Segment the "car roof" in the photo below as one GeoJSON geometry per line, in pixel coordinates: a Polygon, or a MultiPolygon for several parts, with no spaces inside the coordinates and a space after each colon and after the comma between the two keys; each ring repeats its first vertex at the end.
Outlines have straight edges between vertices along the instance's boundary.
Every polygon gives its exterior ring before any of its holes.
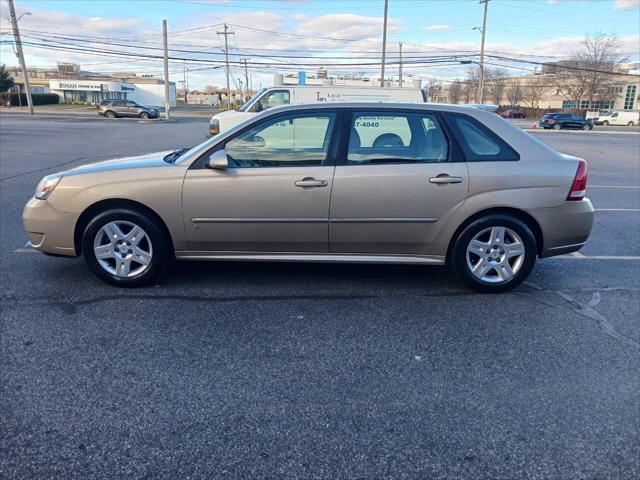
{"type": "Polygon", "coordinates": [[[464,105],[457,105],[437,103],[387,102],[310,102],[312,103],[289,104],[271,108],[267,111],[271,113],[305,110],[332,109],[340,108],[345,109],[354,109],[363,108],[367,109],[376,108],[390,110],[399,110],[414,109],[429,111],[433,110],[463,113],[469,113],[470,110],[474,111],[483,110],[488,111],[486,107],[493,107],[493,105],[485,105],[483,106],[474,104],[464,105]]]}

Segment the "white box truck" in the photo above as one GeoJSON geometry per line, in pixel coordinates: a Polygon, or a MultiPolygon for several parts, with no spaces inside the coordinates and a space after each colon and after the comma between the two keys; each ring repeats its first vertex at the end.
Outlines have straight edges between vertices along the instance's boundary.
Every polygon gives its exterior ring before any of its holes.
{"type": "Polygon", "coordinates": [[[398,102],[423,103],[427,101],[426,92],[418,88],[413,88],[383,87],[385,88],[327,85],[320,86],[281,86],[266,88],[259,91],[238,110],[230,110],[218,113],[211,118],[209,128],[209,136],[214,135],[231,127],[259,112],[281,105],[320,102],[398,102]]]}

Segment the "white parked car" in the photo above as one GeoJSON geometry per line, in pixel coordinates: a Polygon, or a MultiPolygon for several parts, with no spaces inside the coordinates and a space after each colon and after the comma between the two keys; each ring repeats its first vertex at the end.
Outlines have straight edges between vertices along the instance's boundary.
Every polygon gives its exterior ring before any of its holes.
{"type": "Polygon", "coordinates": [[[281,105],[320,102],[384,102],[407,103],[423,103],[427,101],[426,92],[418,88],[378,87],[363,87],[325,85],[321,86],[282,86],[266,88],[260,90],[238,110],[230,110],[218,113],[211,118],[209,128],[209,136],[215,135],[262,111],[281,105]]]}

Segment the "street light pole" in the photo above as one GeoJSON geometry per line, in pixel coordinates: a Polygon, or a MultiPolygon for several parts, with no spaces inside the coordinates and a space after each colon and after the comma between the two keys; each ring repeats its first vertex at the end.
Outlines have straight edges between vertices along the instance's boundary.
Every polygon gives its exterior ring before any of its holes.
{"type": "MultiPolygon", "coordinates": [[[[16,48],[16,53],[18,57],[24,81],[26,95],[27,99],[29,115],[34,115],[33,102],[30,90],[29,78],[27,69],[22,48],[21,40],[18,27],[18,21],[16,18],[15,10],[13,0],[8,0],[10,15],[14,36],[16,48]]],[[[20,100],[20,91],[17,96],[20,100]]]]}
{"type": "Polygon", "coordinates": [[[381,68],[381,73],[380,86],[384,88],[384,82],[386,54],[386,46],[387,28],[388,6],[388,0],[385,0],[384,9],[383,37],[382,51],[381,68]]]}
{"type": "Polygon", "coordinates": [[[480,90],[479,97],[479,103],[482,104],[484,96],[484,56],[485,44],[486,26],[488,6],[489,0],[479,0],[479,3],[484,4],[483,23],[481,31],[481,40],[480,63],[480,73],[479,86],[480,90]]]}
{"type": "Polygon", "coordinates": [[[168,50],[167,27],[167,23],[166,18],[163,22],[163,39],[164,61],[164,94],[165,114],[165,118],[168,122],[170,119],[169,81],[168,60],[168,50]]]}

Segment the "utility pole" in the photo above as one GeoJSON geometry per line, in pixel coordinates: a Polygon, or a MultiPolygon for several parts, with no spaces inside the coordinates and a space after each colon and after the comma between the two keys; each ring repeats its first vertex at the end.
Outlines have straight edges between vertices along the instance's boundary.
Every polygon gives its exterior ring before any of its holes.
{"type": "Polygon", "coordinates": [[[489,0],[481,0],[478,2],[485,5],[484,6],[483,23],[481,33],[481,40],[480,63],[480,73],[479,86],[480,90],[479,97],[479,103],[482,104],[483,103],[484,85],[484,57],[485,41],[486,29],[487,13],[489,0]]]}
{"type": "Polygon", "coordinates": [[[385,0],[384,9],[384,13],[383,36],[382,52],[381,67],[381,72],[380,87],[384,87],[385,66],[386,48],[387,27],[388,5],[388,0],[385,0]]]}
{"type": "Polygon", "coordinates": [[[225,22],[224,27],[224,32],[215,32],[219,35],[224,35],[225,49],[226,76],[227,96],[227,107],[230,111],[231,107],[231,103],[230,80],[230,72],[228,50],[228,35],[232,34],[233,36],[234,32],[230,32],[227,24],[225,22]]]}
{"type": "Polygon", "coordinates": [[[163,35],[164,57],[164,94],[165,114],[165,118],[168,122],[170,119],[170,112],[169,89],[169,82],[168,59],[168,51],[167,28],[167,23],[166,18],[163,22],[163,35]]]}
{"type": "Polygon", "coordinates": [[[245,57],[244,61],[245,77],[245,90],[246,90],[245,94],[245,98],[248,98],[249,96],[249,84],[248,73],[247,64],[247,60],[245,57]]]}
{"type": "MultiPolygon", "coordinates": [[[[25,90],[28,106],[29,115],[33,115],[34,112],[33,107],[33,103],[30,88],[28,73],[24,57],[15,11],[13,0],[8,0],[10,12],[10,18],[12,25],[15,40],[16,50],[24,80],[25,90]]],[[[20,100],[20,91],[17,96],[20,100]]]]}
{"type": "Polygon", "coordinates": [[[184,61],[183,64],[183,80],[184,96],[184,100],[186,105],[188,102],[187,98],[188,96],[188,86],[186,76],[186,65],[184,61]]]}
{"type": "Polygon", "coordinates": [[[402,42],[399,42],[399,86],[401,89],[403,85],[402,72],[402,42]]]}

